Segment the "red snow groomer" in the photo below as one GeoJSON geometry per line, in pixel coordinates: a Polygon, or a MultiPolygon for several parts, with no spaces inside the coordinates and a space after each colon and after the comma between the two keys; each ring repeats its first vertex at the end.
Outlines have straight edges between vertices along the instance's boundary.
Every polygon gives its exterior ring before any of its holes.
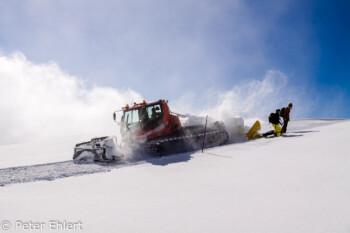
{"type": "Polygon", "coordinates": [[[122,136],[121,145],[117,145],[115,137],[104,137],[92,139],[91,141],[82,143],[76,145],[73,160],[86,160],[86,157],[95,161],[108,161],[117,159],[121,157],[125,147],[131,148],[139,152],[144,153],[160,155],[183,152],[202,148],[203,138],[205,138],[204,143],[205,147],[209,147],[221,145],[228,141],[228,134],[223,123],[218,121],[208,121],[208,125],[206,126],[205,118],[201,117],[180,114],[171,112],[168,106],[168,101],[162,100],[150,102],[135,103],[131,108],[127,105],[121,110],[114,112],[113,117],[117,122],[117,112],[123,111],[120,121],[120,131],[122,136]]]}

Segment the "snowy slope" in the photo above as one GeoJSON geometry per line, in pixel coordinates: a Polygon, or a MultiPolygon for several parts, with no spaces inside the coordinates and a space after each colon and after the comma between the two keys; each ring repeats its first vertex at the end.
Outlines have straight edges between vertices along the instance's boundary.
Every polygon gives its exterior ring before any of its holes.
{"type": "MultiPolygon", "coordinates": [[[[49,220],[56,220],[73,222],[82,221],[83,232],[350,232],[350,150],[349,141],[350,121],[320,120],[300,120],[290,122],[289,134],[283,137],[259,140],[207,149],[204,154],[196,152],[147,160],[125,166],[110,167],[107,172],[47,181],[7,185],[0,188],[0,222],[7,219],[12,225],[12,232],[29,232],[22,229],[15,230],[16,221],[30,221],[43,223],[44,232],[49,232],[49,220]]],[[[0,154],[1,159],[10,158],[9,154],[0,154]]],[[[0,151],[7,152],[8,148],[0,147],[0,151]]],[[[12,150],[20,151],[23,149],[13,147],[12,150]]]]}

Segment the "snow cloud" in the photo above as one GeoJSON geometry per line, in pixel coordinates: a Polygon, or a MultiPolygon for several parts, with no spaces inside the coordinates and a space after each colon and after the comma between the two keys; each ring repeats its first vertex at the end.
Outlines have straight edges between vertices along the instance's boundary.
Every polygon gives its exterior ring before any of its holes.
{"type": "MultiPolygon", "coordinates": [[[[0,55],[0,111],[1,116],[0,127],[1,132],[0,139],[0,144],[10,144],[45,138],[56,138],[68,135],[89,134],[96,134],[93,136],[104,136],[118,133],[117,126],[112,119],[112,112],[119,109],[127,103],[138,102],[142,100],[142,94],[129,89],[119,90],[113,88],[94,86],[89,89],[82,79],[65,73],[55,62],[36,64],[30,61],[21,52],[16,52],[9,55],[0,55]]],[[[288,86],[288,77],[283,73],[277,70],[270,70],[260,79],[252,79],[237,84],[227,91],[221,91],[214,89],[207,90],[202,93],[179,93],[178,99],[169,101],[170,106],[175,112],[204,115],[223,120],[232,117],[242,117],[246,119],[259,119],[266,120],[266,116],[277,108],[285,106],[291,101],[296,106],[293,110],[293,117],[302,116],[301,112],[305,113],[308,110],[300,106],[309,106],[307,98],[303,98],[303,91],[288,86]]]]}
{"type": "Polygon", "coordinates": [[[270,113],[276,109],[287,105],[289,100],[285,96],[290,96],[285,93],[287,87],[288,79],[286,75],[279,71],[275,70],[269,70],[262,80],[255,80],[235,86],[230,90],[226,92],[218,94],[218,99],[216,107],[206,110],[207,113],[215,117],[221,119],[227,116],[238,116],[246,118],[260,117],[270,113]]]}
{"type": "Polygon", "coordinates": [[[180,112],[186,112],[191,113],[191,106],[201,106],[201,108],[196,107],[195,111],[199,114],[204,116],[207,115],[216,119],[225,120],[234,117],[241,117],[245,119],[259,120],[266,121],[268,115],[276,109],[287,106],[291,101],[294,105],[292,118],[298,118],[308,116],[315,104],[307,95],[307,90],[289,85],[289,78],[283,72],[276,70],[268,70],[262,78],[258,79],[243,80],[235,85],[227,91],[222,91],[215,89],[210,89],[199,95],[194,93],[187,93],[180,98],[174,105],[176,110],[180,112]],[[203,102],[207,104],[199,104],[203,102]]]}
{"type": "Polygon", "coordinates": [[[100,132],[111,132],[116,131],[116,125],[112,119],[112,112],[119,109],[127,103],[142,100],[141,95],[130,89],[122,90],[118,90],[106,87],[97,87],[87,88],[82,80],[63,72],[56,63],[52,62],[43,64],[35,64],[31,62],[20,52],[16,52],[8,56],[0,54],[0,113],[1,117],[0,126],[0,145],[47,138],[62,137],[66,135],[70,135],[100,132]]]}

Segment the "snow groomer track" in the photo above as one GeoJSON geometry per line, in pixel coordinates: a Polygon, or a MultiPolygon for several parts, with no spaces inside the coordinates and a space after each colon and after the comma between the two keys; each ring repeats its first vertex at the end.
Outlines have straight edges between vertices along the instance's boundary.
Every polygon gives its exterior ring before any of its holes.
{"type": "Polygon", "coordinates": [[[10,184],[23,183],[39,181],[45,180],[49,181],[61,178],[76,176],[95,173],[107,172],[114,168],[126,165],[118,165],[114,164],[114,166],[109,165],[87,164],[76,164],[71,160],[69,161],[58,162],[36,165],[27,166],[4,168],[6,169],[0,169],[0,185],[4,186],[10,184]]]}
{"type": "Polygon", "coordinates": [[[72,160],[59,162],[42,164],[25,166],[16,167],[12,167],[0,169],[0,186],[12,184],[24,183],[40,181],[50,181],[62,178],[85,175],[91,174],[108,172],[114,169],[119,169],[125,167],[131,166],[135,166],[140,164],[149,163],[161,165],[167,164],[172,162],[188,160],[190,156],[187,152],[186,154],[182,154],[170,155],[165,157],[135,160],[131,161],[119,161],[111,163],[74,163],[72,160]]]}

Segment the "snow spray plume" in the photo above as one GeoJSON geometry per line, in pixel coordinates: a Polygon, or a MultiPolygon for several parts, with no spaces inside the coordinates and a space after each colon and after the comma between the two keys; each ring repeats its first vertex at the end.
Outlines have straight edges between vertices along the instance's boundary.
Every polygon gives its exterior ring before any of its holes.
{"type": "Polygon", "coordinates": [[[269,70],[262,80],[253,80],[248,83],[244,83],[234,87],[226,93],[219,94],[217,107],[209,110],[208,111],[213,118],[222,120],[225,124],[230,135],[230,141],[238,141],[242,140],[241,136],[242,131],[246,131],[257,119],[261,122],[266,122],[267,116],[270,112],[285,105],[289,100],[282,97],[286,95],[282,93],[286,88],[288,77],[281,72],[274,70],[269,70]]]}
{"type": "Polygon", "coordinates": [[[56,63],[35,64],[27,60],[22,53],[17,52],[8,56],[0,55],[0,113],[1,117],[0,130],[2,132],[0,136],[0,144],[6,144],[17,143],[34,139],[62,137],[67,135],[86,134],[97,133],[93,136],[110,135],[119,132],[117,125],[113,122],[112,115],[113,111],[119,109],[132,99],[137,100],[142,100],[141,95],[130,89],[122,90],[117,90],[112,88],[95,86],[89,89],[85,86],[83,81],[62,71],[56,63]]]}
{"type": "Polygon", "coordinates": [[[224,93],[218,93],[218,102],[216,107],[205,110],[205,112],[216,119],[225,120],[232,117],[242,117],[245,119],[258,118],[263,118],[276,108],[287,104],[289,99],[282,97],[287,95],[283,93],[286,88],[288,77],[281,72],[274,70],[269,70],[262,80],[253,80],[248,83],[244,83],[234,87],[230,90],[224,93]]]}
{"type": "MultiPolygon", "coordinates": [[[[208,115],[212,118],[212,121],[218,120],[224,122],[232,140],[238,141],[242,138],[234,136],[238,135],[242,125],[246,125],[251,126],[256,120],[260,120],[262,122],[267,122],[268,115],[276,109],[286,106],[290,102],[297,103],[298,109],[302,109],[298,103],[298,99],[302,99],[300,92],[296,92],[293,88],[287,86],[288,82],[288,77],[282,72],[275,70],[268,70],[261,80],[252,80],[248,82],[238,84],[234,86],[229,90],[225,92],[221,92],[211,89],[204,94],[203,98],[207,99],[209,104],[199,111],[199,115],[203,116],[208,115]]],[[[200,99],[192,94],[192,98],[180,98],[180,102],[173,105],[180,107],[189,105],[196,106],[196,104],[187,103],[189,99],[200,99]],[[183,99],[186,99],[186,105],[182,105],[183,99]]],[[[186,96],[191,96],[191,94],[187,92],[186,96]]],[[[188,109],[184,109],[184,111],[188,111],[188,109]]]]}

